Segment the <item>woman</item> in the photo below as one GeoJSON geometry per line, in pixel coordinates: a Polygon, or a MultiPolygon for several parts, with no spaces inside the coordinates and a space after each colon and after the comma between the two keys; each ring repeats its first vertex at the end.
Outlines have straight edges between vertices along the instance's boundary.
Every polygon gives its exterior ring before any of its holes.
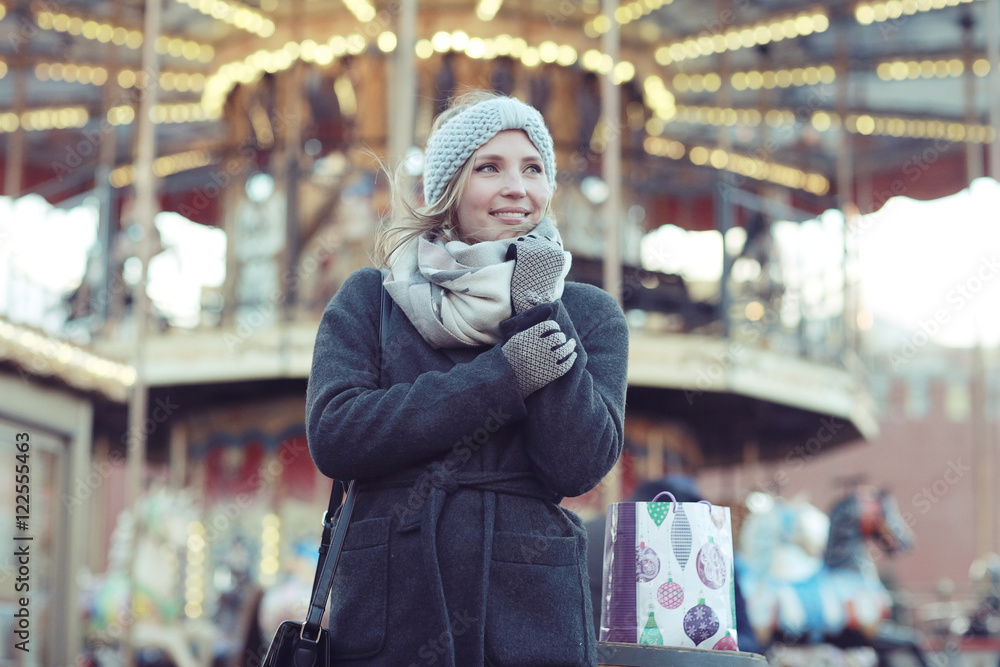
{"type": "Polygon", "coordinates": [[[627,325],[613,298],[592,286],[563,282],[570,264],[550,215],[551,196],[556,184],[553,142],[539,112],[513,98],[478,94],[464,97],[438,117],[425,154],[424,205],[382,229],[376,241],[377,259],[391,269],[383,282],[392,300],[386,349],[379,351],[381,274],[372,267],[352,273],[328,305],[319,328],[307,396],[307,425],[310,449],[318,468],[329,477],[358,480],[359,496],[333,587],[330,625],[335,657],[354,665],[596,665],[596,643],[590,619],[585,532],[578,517],[557,505],[562,497],[579,495],[596,486],[621,454],[627,359],[627,325]]]}

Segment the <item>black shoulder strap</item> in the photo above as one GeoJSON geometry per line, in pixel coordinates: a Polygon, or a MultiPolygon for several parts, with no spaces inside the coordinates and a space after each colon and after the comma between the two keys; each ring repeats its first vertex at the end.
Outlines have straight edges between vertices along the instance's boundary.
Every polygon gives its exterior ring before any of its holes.
{"type": "MultiPolygon", "coordinates": [[[[302,628],[302,637],[311,641],[316,641],[320,635],[322,618],[330,592],[334,575],[337,567],[356,500],[355,481],[351,480],[347,487],[346,496],[339,520],[334,525],[333,518],[340,505],[340,500],[344,495],[344,483],[339,480],[334,480],[328,507],[323,519],[323,530],[319,553],[319,560],[313,584],[310,605],[305,622],[302,628]]],[[[382,356],[387,343],[388,333],[387,321],[391,307],[391,303],[384,286],[381,286],[381,297],[379,331],[379,373],[381,381],[382,356]]],[[[383,269],[382,275],[383,279],[387,272],[383,269]]]]}

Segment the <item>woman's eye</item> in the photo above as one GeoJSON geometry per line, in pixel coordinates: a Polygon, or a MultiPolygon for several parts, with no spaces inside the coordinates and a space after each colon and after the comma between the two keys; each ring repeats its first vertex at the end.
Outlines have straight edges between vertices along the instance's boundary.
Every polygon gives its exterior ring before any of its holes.
{"type": "Polygon", "coordinates": [[[525,169],[528,171],[534,173],[541,174],[543,171],[540,165],[536,165],[532,164],[534,165],[530,165],[525,169]]]}
{"type": "Polygon", "coordinates": [[[492,173],[497,171],[495,165],[491,164],[485,164],[476,168],[476,172],[487,172],[492,173]]]}

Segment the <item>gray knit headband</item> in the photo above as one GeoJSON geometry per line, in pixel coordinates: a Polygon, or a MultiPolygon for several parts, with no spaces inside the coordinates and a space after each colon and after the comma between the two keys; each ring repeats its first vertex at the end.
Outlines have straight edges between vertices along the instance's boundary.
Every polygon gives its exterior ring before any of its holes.
{"type": "Polygon", "coordinates": [[[426,149],[423,178],[425,203],[434,205],[442,196],[449,182],[474,152],[502,130],[519,129],[525,131],[542,158],[542,165],[551,190],[555,192],[556,175],[554,143],[541,114],[534,108],[514,98],[508,97],[497,97],[480,102],[460,111],[450,118],[429,138],[426,149]]]}

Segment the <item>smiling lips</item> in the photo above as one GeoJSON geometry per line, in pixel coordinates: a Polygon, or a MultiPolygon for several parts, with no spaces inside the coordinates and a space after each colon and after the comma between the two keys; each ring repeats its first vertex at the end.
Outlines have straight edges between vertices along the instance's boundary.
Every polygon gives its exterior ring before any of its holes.
{"type": "Polygon", "coordinates": [[[504,208],[502,209],[498,209],[490,212],[490,215],[495,218],[506,224],[517,224],[522,222],[531,214],[524,209],[504,208]]]}

